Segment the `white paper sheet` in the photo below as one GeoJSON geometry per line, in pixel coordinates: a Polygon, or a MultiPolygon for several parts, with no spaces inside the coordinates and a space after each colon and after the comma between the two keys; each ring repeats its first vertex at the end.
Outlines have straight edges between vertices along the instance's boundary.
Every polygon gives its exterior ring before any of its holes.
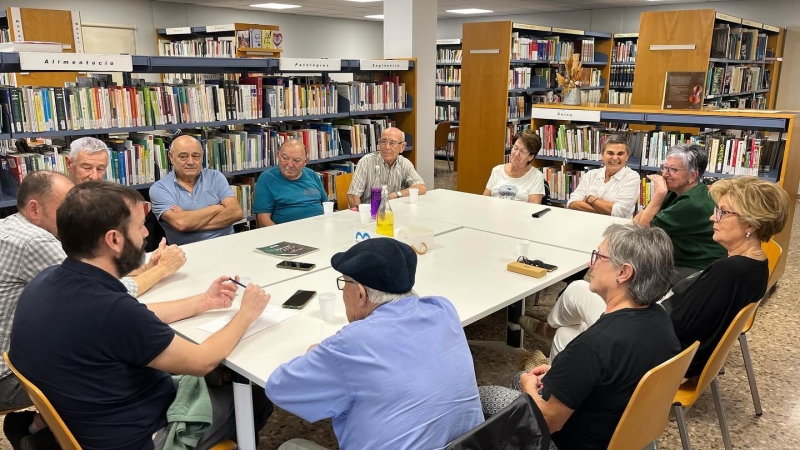
{"type": "MultiPolygon", "coordinates": [[[[257,333],[275,325],[297,314],[299,311],[290,311],[275,305],[267,305],[263,313],[252,323],[241,339],[247,338],[257,333]]],[[[217,332],[230,322],[230,321],[236,313],[233,313],[218,317],[198,327],[198,329],[211,333],[217,332]]]]}

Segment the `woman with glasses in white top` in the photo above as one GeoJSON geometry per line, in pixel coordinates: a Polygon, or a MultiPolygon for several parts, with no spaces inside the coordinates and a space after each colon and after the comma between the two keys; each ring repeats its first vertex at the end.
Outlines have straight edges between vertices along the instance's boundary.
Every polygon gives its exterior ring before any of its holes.
{"type": "Polygon", "coordinates": [[[640,189],[640,178],[637,172],[627,167],[627,161],[630,156],[626,134],[614,134],[607,137],[602,147],[602,155],[603,167],[589,171],[583,174],[577,187],[570,195],[567,206],[570,209],[632,219],[640,189]]]}
{"type": "Polygon", "coordinates": [[[536,133],[530,130],[524,130],[517,135],[511,151],[509,164],[502,164],[493,168],[483,195],[540,204],[545,194],[544,178],[542,172],[531,165],[541,148],[541,139],[536,133]]]}

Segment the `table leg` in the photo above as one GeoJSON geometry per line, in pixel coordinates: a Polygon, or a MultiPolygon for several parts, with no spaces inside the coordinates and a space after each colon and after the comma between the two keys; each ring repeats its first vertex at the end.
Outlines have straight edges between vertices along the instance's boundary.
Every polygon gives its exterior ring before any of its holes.
{"type": "Polygon", "coordinates": [[[242,450],[256,450],[253,410],[252,392],[250,382],[248,379],[238,374],[234,373],[233,380],[233,387],[234,403],[236,422],[237,440],[238,448],[242,450]]]}
{"type": "Polygon", "coordinates": [[[523,315],[525,308],[525,300],[521,299],[507,307],[507,345],[511,347],[518,348],[522,348],[522,339],[523,339],[521,327],[519,325],[519,319],[521,315],[523,315]]]}

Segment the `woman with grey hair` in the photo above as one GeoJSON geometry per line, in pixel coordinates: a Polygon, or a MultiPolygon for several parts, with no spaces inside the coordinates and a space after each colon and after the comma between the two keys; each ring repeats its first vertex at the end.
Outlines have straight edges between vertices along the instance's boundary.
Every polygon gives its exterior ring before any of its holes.
{"type": "Polygon", "coordinates": [[[713,233],[712,223],[707,219],[714,211],[715,204],[701,180],[708,162],[707,150],[696,144],[679,144],[672,147],[667,153],[665,162],[661,167],[661,175],[649,175],[653,188],[652,198],[646,208],[635,216],[633,221],[641,226],[662,228],[667,234],[673,243],[676,272],[672,280],[673,284],[694,273],[704,270],[716,260],[725,256],[725,249],[712,239],[713,233]]]}
{"type": "Polygon", "coordinates": [[[493,386],[480,388],[485,415],[494,415],[523,391],[532,396],[547,423],[555,447],[563,449],[606,449],[633,392],[644,374],[680,352],[680,345],[665,310],[655,303],[668,291],[670,285],[669,272],[673,265],[672,246],[666,233],[660,229],[614,224],[605,231],[603,241],[592,254],[590,261],[591,273],[588,289],[602,298],[605,307],[594,324],[573,339],[552,361],[552,365],[542,365],[520,374],[511,389],[493,386]]]}

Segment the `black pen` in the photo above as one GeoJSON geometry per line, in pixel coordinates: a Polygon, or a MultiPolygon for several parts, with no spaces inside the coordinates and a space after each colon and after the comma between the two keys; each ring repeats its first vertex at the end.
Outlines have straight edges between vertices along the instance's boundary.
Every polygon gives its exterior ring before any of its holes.
{"type": "Polygon", "coordinates": [[[248,287],[237,280],[229,277],[229,281],[233,282],[240,286],[244,288],[246,288],[248,287]]]}

